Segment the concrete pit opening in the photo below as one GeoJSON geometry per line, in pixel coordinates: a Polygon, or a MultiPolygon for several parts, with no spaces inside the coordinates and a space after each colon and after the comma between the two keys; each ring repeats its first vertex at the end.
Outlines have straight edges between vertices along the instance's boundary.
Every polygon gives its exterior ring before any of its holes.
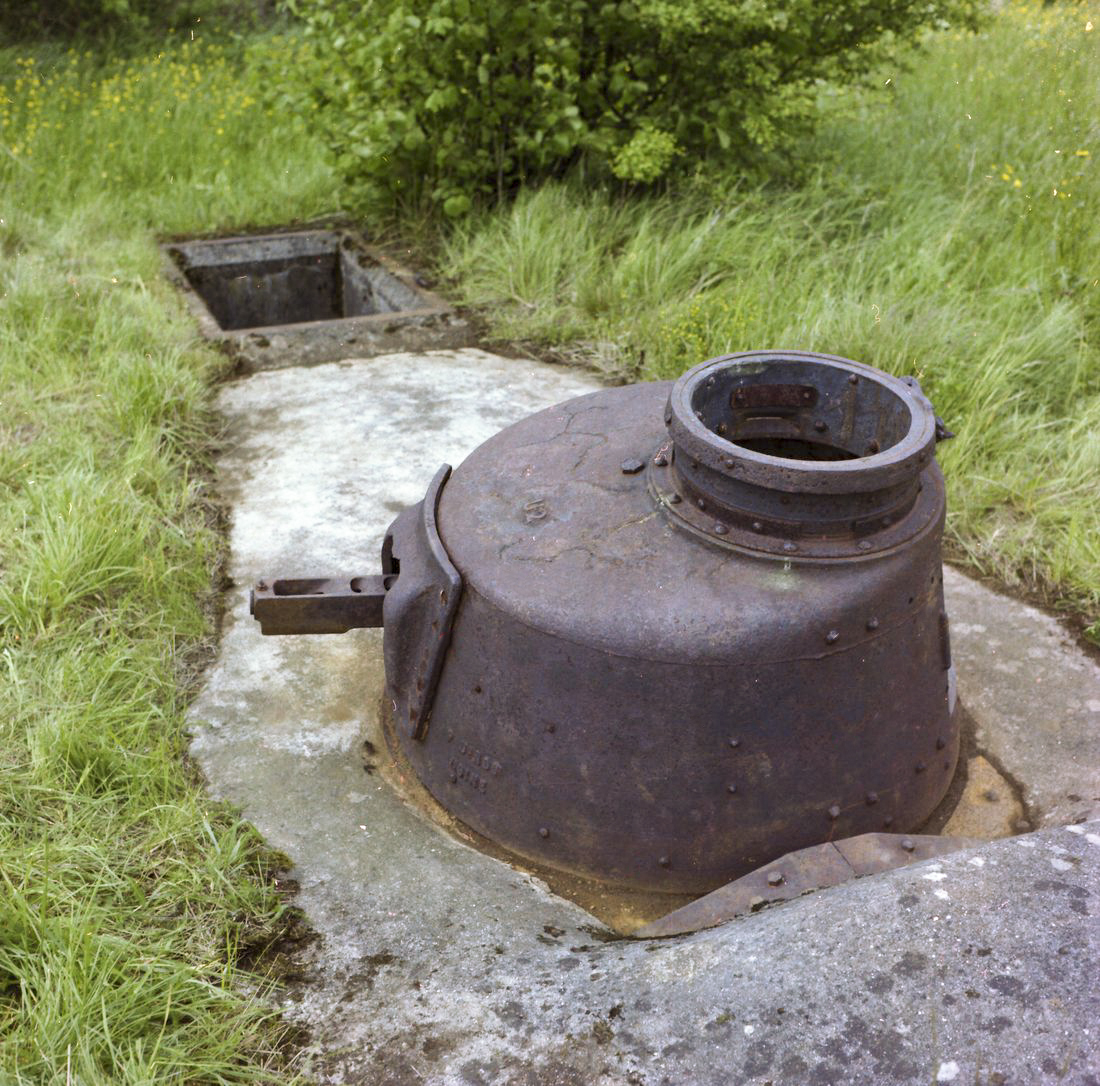
{"type": "Polygon", "coordinates": [[[467,326],[418,276],[353,230],[339,228],[279,232],[259,235],[174,240],[163,244],[167,275],[183,293],[204,337],[223,345],[239,361],[241,372],[314,364],[354,354],[365,357],[402,349],[453,348],[467,344],[467,326]]]}

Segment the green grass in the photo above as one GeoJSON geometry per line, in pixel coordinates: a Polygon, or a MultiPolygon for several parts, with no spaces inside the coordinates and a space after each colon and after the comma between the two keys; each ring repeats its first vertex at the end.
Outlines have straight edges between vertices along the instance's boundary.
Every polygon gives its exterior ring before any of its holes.
{"type": "Polygon", "coordinates": [[[685,198],[625,199],[567,184],[531,191],[510,208],[473,219],[451,239],[444,265],[468,302],[484,310],[496,335],[556,347],[562,354],[631,378],[669,378],[720,352],[775,346],[843,354],[897,373],[915,373],[957,437],[939,449],[950,487],[948,533],[952,554],[982,572],[1034,591],[1086,620],[1100,641],[1100,215],[1100,79],[1100,26],[1089,32],[1084,5],[1011,5],[981,35],[936,34],[909,70],[883,73],[878,93],[851,93],[823,99],[823,126],[811,154],[821,164],[802,185],[783,190],[711,185],[685,198]]]}
{"type": "Polygon", "coordinates": [[[247,222],[283,222],[332,207],[333,183],[308,129],[258,101],[263,72],[294,67],[296,47],[275,37],[248,47],[215,47],[187,38],[145,57],[107,62],[75,51],[0,52],[0,1082],[165,1083],[273,1081],[284,1077],[280,1027],[262,1000],[234,981],[241,957],[279,932],[285,911],[270,877],[277,860],[232,812],[208,799],[186,770],[183,714],[203,641],[211,636],[212,576],[222,547],[203,463],[216,424],[208,408],[210,387],[226,360],[195,342],[194,328],[161,275],[155,233],[211,230],[247,222]]]}

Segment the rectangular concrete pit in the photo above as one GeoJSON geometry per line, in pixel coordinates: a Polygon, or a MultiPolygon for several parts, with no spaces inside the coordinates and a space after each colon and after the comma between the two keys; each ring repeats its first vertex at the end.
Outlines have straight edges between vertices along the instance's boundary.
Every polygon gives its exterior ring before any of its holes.
{"type": "Polygon", "coordinates": [[[361,357],[405,348],[458,347],[468,342],[467,322],[455,316],[441,299],[420,287],[412,274],[366,244],[358,234],[341,228],[253,236],[177,241],[163,246],[169,259],[167,274],[182,289],[203,336],[225,345],[247,371],[317,363],[345,356],[352,346],[361,357]]]}

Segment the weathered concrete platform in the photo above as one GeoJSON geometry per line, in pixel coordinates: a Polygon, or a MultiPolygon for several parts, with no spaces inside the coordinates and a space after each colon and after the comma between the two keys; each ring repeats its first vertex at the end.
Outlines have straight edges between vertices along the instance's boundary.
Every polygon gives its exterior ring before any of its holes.
{"type": "Polygon", "coordinates": [[[752,1083],[1100,1083],[1100,926],[1100,821],[1066,826],[1100,806],[1100,674],[1052,621],[955,573],[947,581],[961,697],[977,720],[979,748],[1022,793],[1036,832],[821,892],[696,935],[648,942],[611,938],[585,911],[553,895],[537,880],[475,851],[431,823],[388,784],[377,710],[381,696],[380,631],[359,631],[340,637],[262,638],[247,614],[247,587],[263,573],[377,572],[379,541],[396,511],[419,498],[441,461],[455,463],[494,431],[529,412],[595,387],[591,375],[469,351],[381,357],[256,375],[224,389],[219,402],[228,422],[220,468],[222,493],[232,506],[231,593],[218,662],[193,710],[193,748],[214,792],[239,804],[270,842],[293,857],[302,907],[322,938],[310,951],[312,979],[288,994],[287,1012],[313,1033],[316,1076],[330,1082],[487,1084],[752,1083]]]}

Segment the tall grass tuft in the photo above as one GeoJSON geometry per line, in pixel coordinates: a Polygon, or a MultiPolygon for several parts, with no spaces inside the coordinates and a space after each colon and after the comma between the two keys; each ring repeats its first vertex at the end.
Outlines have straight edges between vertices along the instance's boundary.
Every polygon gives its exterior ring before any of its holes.
{"type": "Polygon", "coordinates": [[[275,938],[285,919],[272,881],[275,858],[233,812],[207,799],[183,766],[183,714],[194,646],[211,635],[211,577],[220,549],[203,462],[214,428],[207,397],[225,359],[198,344],[176,296],[162,279],[154,232],[211,231],[233,223],[286,221],[327,210],[334,196],[325,160],[302,121],[279,115],[260,99],[265,72],[295,63],[296,44],[277,38],[249,46],[193,43],[188,36],[148,56],[111,60],[76,51],[0,52],[0,1082],[271,1082],[284,1077],[279,1030],[268,1005],[233,983],[241,953],[275,938]]]}
{"type": "Polygon", "coordinates": [[[849,92],[822,99],[823,124],[812,153],[820,165],[802,185],[788,190],[711,186],[685,199],[624,199],[566,184],[530,192],[506,210],[472,219],[451,241],[446,264],[467,300],[484,308],[497,335],[547,344],[630,377],[669,378],[714,354],[770,346],[810,349],[868,361],[894,373],[916,374],[958,437],[939,450],[950,485],[949,536],[954,557],[1004,581],[1038,591],[1087,619],[1100,642],[1100,343],[1100,195],[1096,160],[1100,155],[1100,34],[1081,5],[1007,5],[982,34],[934,34],[907,70],[883,72],[878,92],[849,92]]]}

